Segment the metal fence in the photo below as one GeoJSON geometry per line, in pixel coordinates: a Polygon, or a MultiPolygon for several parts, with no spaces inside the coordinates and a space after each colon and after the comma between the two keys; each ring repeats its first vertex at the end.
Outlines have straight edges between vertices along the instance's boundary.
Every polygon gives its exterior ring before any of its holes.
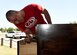
{"type": "Polygon", "coordinates": [[[0,45],[2,46],[4,46],[2,45],[7,46],[11,48],[17,48],[17,41],[13,39],[9,38],[0,38],[0,45]]]}

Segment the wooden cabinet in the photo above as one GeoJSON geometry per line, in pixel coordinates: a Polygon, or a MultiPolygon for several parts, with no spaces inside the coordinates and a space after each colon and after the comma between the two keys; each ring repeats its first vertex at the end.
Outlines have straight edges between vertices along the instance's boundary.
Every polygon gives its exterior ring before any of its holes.
{"type": "Polygon", "coordinates": [[[77,55],[77,25],[75,24],[39,24],[41,25],[37,25],[36,30],[36,35],[38,39],[37,44],[37,55],[77,55]]]}

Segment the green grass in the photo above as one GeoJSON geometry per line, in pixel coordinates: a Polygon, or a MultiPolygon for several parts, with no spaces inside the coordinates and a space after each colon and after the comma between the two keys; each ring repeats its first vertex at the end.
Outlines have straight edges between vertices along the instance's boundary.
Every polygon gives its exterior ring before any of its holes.
{"type": "Polygon", "coordinates": [[[0,44],[0,55],[17,55],[17,49],[15,48],[10,48],[6,46],[1,46],[0,44]]]}

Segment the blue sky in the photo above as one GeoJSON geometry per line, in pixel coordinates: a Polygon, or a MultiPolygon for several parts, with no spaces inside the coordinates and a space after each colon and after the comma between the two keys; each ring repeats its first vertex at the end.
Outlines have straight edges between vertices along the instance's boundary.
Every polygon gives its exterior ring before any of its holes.
{"type": "Polygon", "coordinates": [[[68,23],[76,21],[77,23],[77,0],[0,0],[0,29],[1,27],[5,28],[12,27],[17,28],[15,26],[7,21],[5,15],[8,10],[18,10],[19,11],[20,10],[27,5],[31,3],[35,3],[40,4],[40,5],[48,10],[51,17],[52,23],[55,24],[68,24],[68,23]]]}

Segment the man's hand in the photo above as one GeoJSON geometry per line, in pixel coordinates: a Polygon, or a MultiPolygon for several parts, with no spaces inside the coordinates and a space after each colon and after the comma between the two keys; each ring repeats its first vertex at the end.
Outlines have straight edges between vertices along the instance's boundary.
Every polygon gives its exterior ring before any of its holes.
{"type": "Polygon", "coordinates": [[[28,37],[33,35],[33,34],[31,30],[27,28],[25,31],[26,36],[28,37]]]}
{"type": "Polygon", "coordinates": [[[31,30],[27,28],[25,31],[26,36],[26,40],[25,38],[26,42],[30,43],[32,38],[33,38],[34,35],[33,34],[31,30]]]}

